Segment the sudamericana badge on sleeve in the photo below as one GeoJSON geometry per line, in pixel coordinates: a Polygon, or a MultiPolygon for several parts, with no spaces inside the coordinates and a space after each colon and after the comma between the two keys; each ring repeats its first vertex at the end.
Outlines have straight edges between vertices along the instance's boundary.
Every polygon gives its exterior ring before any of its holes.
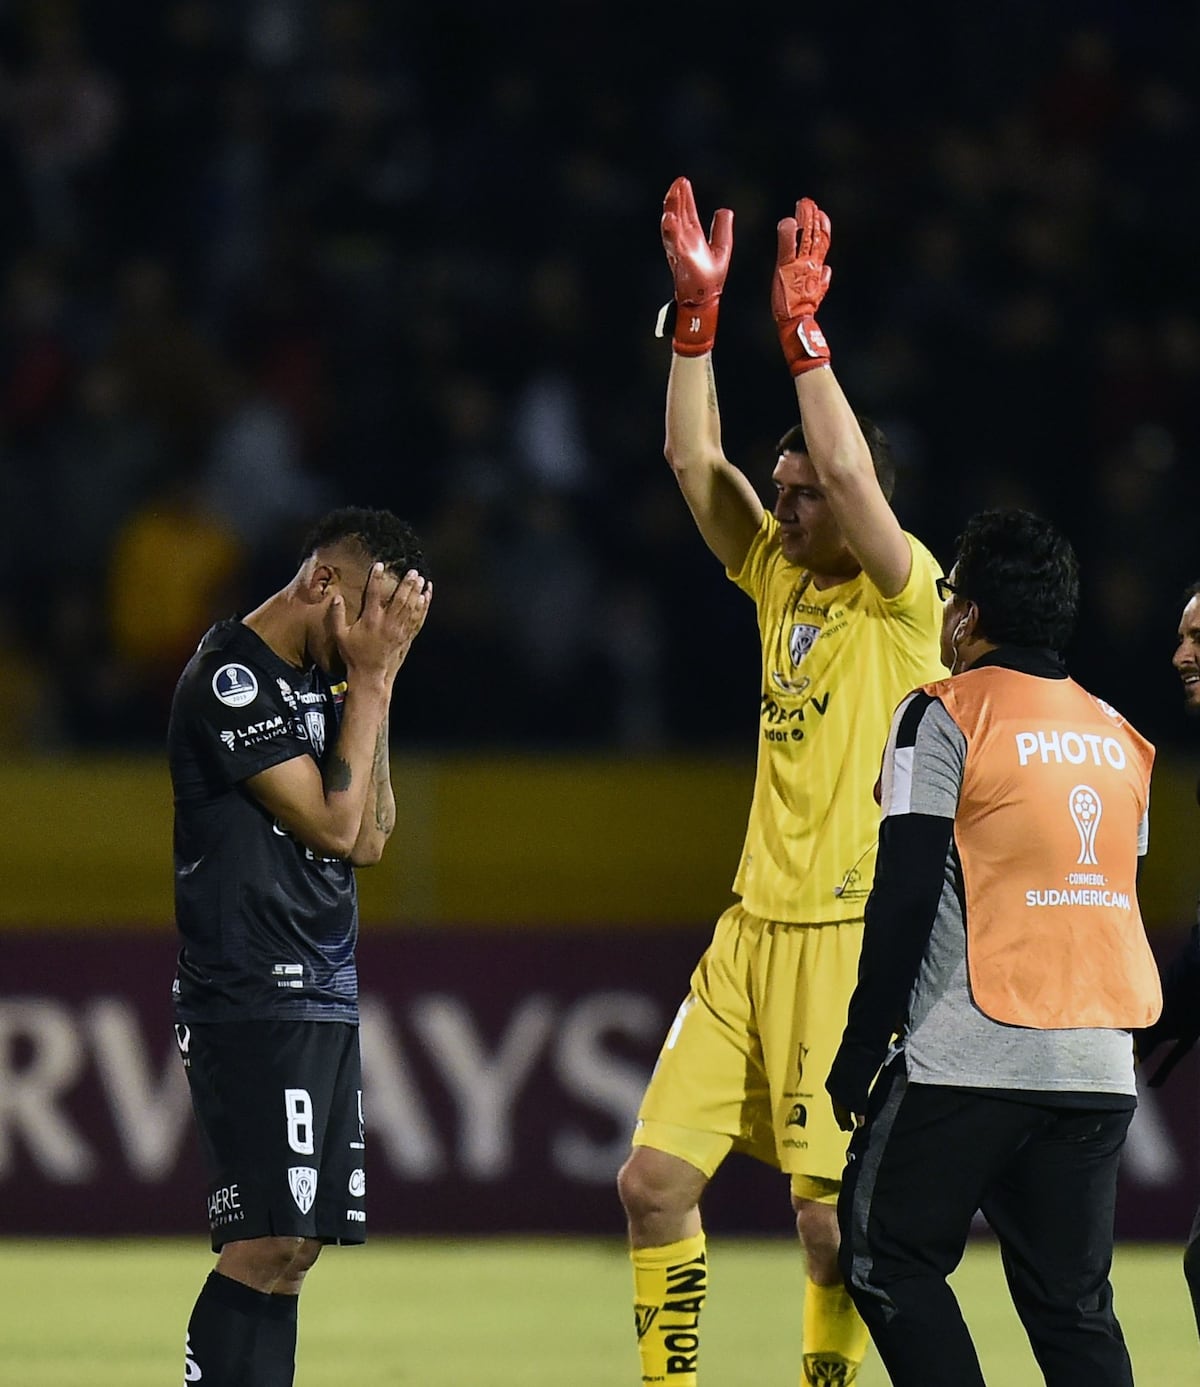
{"type": "Polygon", "coordinates": [[[243,707],[252,702],[258,695],[258,683],[254,673],[242,664],[230,663],[220,667],[213,676],[212,685],[213,692],[220,702],[230,707],[243,707]]]}

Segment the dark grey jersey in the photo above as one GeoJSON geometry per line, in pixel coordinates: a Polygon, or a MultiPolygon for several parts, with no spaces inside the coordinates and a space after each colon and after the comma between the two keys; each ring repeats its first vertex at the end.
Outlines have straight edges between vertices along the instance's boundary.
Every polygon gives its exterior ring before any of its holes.
{"type": "Polygon", "coordinates": [[[296,756],[312,756],[320,765],[336,740],[341,701],[319,669],[298,671],[275,655],[253,631],[235,619],[218,622],[206,635],[178,681],[167,737],[175,807],[174,847],[176,922],[183,942],[174,991],[178,1019],[187,1022],[272,1019],[356,1021],[357,985],[354,954],[357,932],[357,903],[353,869],[347,860],[321,858],[288,834],[244,787],[246,779],[296,756]]]}

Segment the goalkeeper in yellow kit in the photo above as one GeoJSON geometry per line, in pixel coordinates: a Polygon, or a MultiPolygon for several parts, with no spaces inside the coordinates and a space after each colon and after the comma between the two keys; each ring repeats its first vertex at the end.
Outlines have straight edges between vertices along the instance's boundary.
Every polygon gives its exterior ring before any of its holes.
{"type": "Polygon", "coordinates": [[[706,238],[688,180],[680,178],[666,195],[661,235],[674,278],[676,314],[666,413],[666,454],[702,536],[729,576],[756,604],[763,656],[758,760],[747,834],[734,888],[741,900],[722,915],[666,1039],[640,1109],[631,1155],[619,1174],[619,1192],[628,1218],[643,1382],[694,1387],[699,1357],[701,1312],[707,1284],[705,1242],[698,1205],[706,1185],[731,1149],[748,1153],[789,1175],[797,1228],[807,1258],[802,1383],[850,1384],[866,1351],[867,1333],[840,1281],[836,1203],[847,1143],[823,1087],[841,1037],[856,977],[865,904],[873,876],[879,814],[873,791],[894,708],[913,687],[940,677],[938,566],[926,548],[902,529],[888,502],[894,472],[880,431],[855,418],[829,365],[829,349],[814,317],[829,285],[829,220],[809,199],[779,224],[772,306],[786,360],[793,374],[802,422],[778,442],[773,513],[766,511],[749,480],[724,457],[711,356],[719,302],[732,247],[732,212],[720,209],[706,238]]]}

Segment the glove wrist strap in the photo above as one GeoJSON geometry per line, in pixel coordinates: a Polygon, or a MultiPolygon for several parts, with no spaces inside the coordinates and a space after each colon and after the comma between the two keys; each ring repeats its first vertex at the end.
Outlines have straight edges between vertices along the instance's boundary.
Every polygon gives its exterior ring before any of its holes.
{"type": "Polygon", "coordinates": [[[711,351],[714,343],[718,316],[719,298],[715,297],[702,304],[677,303],[675,311],[675,318],[672,343],[675,354],[685,357],[699,357],[711,351]]]}
{"type": "Polygon", "coordinates": [[[793,377],[830,363],[830,350],[823,334],[814,316],[806,315],[799,318],[787,320],[779,324],[780,343],[791,373],[793,377]]]}

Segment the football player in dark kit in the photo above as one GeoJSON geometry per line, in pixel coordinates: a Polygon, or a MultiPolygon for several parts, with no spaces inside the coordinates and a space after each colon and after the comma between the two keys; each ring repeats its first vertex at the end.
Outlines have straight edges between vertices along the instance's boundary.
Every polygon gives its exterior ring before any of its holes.
{"type": "Polygon", "coordinates": [[[206,634],[175,689],[168,739],[174,795],[176,920],[183,942],[174,989],[177,1032],[211,1184],[208,1205],[213,1250],[220,1253],[189,1320],[184,1381],[207,1387],[291,1387],[294,1376],[298,1294],[324,1243],[359,1243],[365,1239],[365,1176],[355,957],[357,914],[354,868],[378,862],[396,820],[388,757],[388,719],[392,684],[426,616],[432,596],[417,539],[408,525],[385,511],[346,509],[326,515],[308,539],[299,570],[291,582],[246,617],[220,621],[206,634]]]}

